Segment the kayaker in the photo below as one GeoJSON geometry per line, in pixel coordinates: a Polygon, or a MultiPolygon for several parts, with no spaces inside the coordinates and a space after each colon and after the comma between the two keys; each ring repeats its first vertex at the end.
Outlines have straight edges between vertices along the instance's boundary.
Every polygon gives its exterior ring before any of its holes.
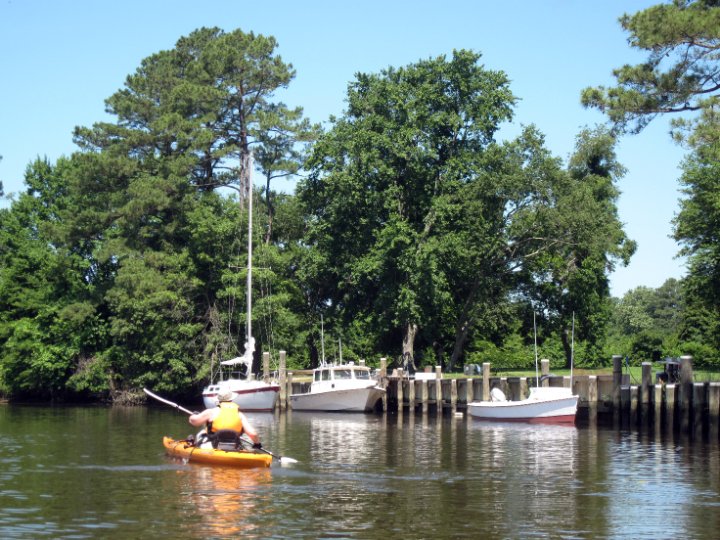
{"type": "Polygon", "coordinates": [[[213,408],[209,408],[199,413],[193,414],[189,416],[189,423],[196,427],[206,426],[207,430],[212,433],[222,430],[231,430],[235,431],[240,435],[245,434],[253,441],[253,448],[261,448],[260,438],[255,428],[243,413],[239,409],[238,405],[232,401],[232,392],[228,390],[221,390],[217,397],[218,406],[213,408]]]}

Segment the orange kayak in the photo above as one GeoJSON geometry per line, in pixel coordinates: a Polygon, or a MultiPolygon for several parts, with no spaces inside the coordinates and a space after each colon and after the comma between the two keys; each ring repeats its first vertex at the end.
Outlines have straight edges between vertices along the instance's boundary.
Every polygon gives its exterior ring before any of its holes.
{"type": "Polygon", "coordinates": [[[258,451],[251,450],[245,451],[231,451],[209,448],[202,448],[194,446],[183,440],[175,440],[167,436],[162,438],[164,446],[170,456],[181,458],[190,462],[244,468],[255,468],[270,467],[273,458],[269,454],[258,451]]]}

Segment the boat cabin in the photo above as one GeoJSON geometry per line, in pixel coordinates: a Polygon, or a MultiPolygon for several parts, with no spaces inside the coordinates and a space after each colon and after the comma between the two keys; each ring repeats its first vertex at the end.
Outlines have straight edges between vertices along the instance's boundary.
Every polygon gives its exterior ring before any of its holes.
{"type": "Polygon", "coordinates": [[[366,366],[356,365],[350,363],[341,365],[328,365],[322,366],[313,370],[313,376],[312,387],[317,390],[319,388],[335,389],[363,387],[374,384],[370,368],[366,366]]]}

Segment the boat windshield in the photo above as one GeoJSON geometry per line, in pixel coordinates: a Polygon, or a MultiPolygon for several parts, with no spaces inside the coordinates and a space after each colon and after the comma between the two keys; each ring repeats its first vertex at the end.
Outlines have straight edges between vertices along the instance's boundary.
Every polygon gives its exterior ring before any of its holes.
{"type": "Polygon", "coordinates": [[[339,379],[351,379],[352,377],[352,371],[349,369],[336,369],[334,372],[334,377],[336,380],[339,379]]]}
{"type": "Polygon", "coordinates": [[[330,371],[328,370],[322,370],[321,373],[322,380],[325,381],[330,380],[330,371]]]}
{"type": "Polygon", "coordinates": [[[369,370],[355,370],[355,378],[358,379],[369,380],[370,378],[370,374],[369,370]]]}

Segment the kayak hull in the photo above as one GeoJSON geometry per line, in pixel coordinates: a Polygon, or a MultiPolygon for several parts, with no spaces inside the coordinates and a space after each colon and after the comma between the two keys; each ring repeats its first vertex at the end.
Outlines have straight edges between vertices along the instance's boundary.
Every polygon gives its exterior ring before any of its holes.
{"type": "Polygon", "coordinates": [[[163,438],[163,444],[168,455],[182,459],[192,463],[198,463],[240,468],[265,468],[270,467],[272,460],[272,456],[266,453],[259,451],[228,451],[209,448],[202,448],[189,445],[185,440],[175,440],[167,436],[163,438]]]}

